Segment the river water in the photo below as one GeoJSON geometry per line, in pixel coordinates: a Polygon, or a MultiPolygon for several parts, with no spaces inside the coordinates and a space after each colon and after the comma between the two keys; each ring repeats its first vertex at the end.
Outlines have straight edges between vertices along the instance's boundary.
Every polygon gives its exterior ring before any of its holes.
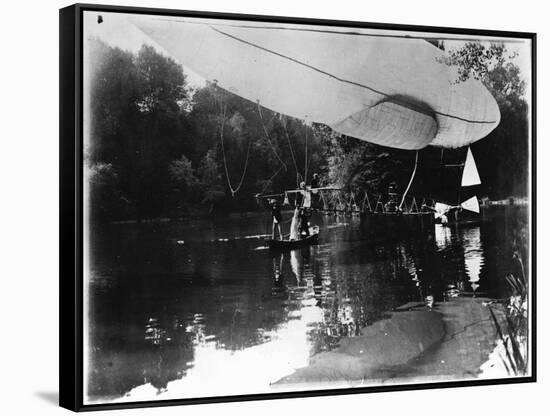
{"type": "Polygon", "coordinates": [[[268,214],[257,214],[243,218],[146,224],[115,224],[91,230],[87,294],[88,316],[87,321],[85,399],[89,403],[113,400],[152,400],[270,392],[271,384],[307,365],[312,356],[338,347],[342,339],[360,334],[360,329],[384,318],[387,313],[409,302],[424,302],[427,296],[433,296],[436,304],[443,301],[450,290],[460,292],[460,296],[502,298],[509,293],[504,276],[512,270],[512,246],[527,217],[526,209],[514,207],[484,209],[482,223],[446,226],[438,225],[411,230],[399,225],[383,225],[381,221],[352,217],[314,216],[311,221],[320,226],[321,235],[319,245],[283,253],[268,250],[262,239],[270,227],[268,214]]]}

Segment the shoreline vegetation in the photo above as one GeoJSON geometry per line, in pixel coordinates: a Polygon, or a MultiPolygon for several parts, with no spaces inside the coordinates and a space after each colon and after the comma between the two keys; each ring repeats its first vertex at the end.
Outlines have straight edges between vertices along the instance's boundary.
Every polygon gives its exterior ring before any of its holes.
{"type": "MultiPolygon", "coordinates": [[[[86,45],[86,59],[94,63],[85,84],[89,100],[85,104],[87,125],[84,143],[85,178],[89,186],[89,217],[92,222],[124,221],[165,218],[198,217],[256,210],[258,206],[253,195],[278,192],[296,188],[301,181],[310,183],[313,173],[319,173],[319,185],[335,187],[354,194],[385,195],[390,185],[395,183],[397,192],[403,192],[409,181],[415,162],[415,152],[384,147],[335,133],[323,124],[309,123],[273,112],[224,90],[213,81],[199,86],[190,85],[182,66],[147,44],[135,53],[113,47],[96,38],[89,38],[86,45]]],[[[449,59],[444,63],[461,68],[459,83],[471,76],[481,80],[497,100],[501,113],[500,125],[485,138],[472,144],[471,148],[482,181],[476,196],[497,201],[512,195],[520,197],[528,194],[528,113],[523,76],[504,44],[486,46],[476,42],[466,42],[462,48],[445,50],[445,43],[439,42],[433,46],[444,49],[449,59]]],[[[459,166],[464,161],[467,148],[444,150],[429,146],[419,151],[417,172],[408,194],[434,199],[455,200],[459,182],[456,170],[442,169],[445,164],[459,166]]]]}
{"type": "MultiPolygon", "coordinates": [[[[261,208],[254,210],[231,212],[210,213],[205,211],[199,204],[188,211],[187,215],[172,217],[162,217],[135,219],[125,219],[111,220],[110,224],[116,225],[127,224],[136,224],[140,223],[147,224],[177,222],[187,221],[195,219],[204,219],[221,217],[236,218],[245,218],[256,215],[266,210],[261,208]]],[[[502,200],[490,200],[486,198],[480,201],[481,203],[481,207],[502,206],[525,206],[529,204],[527,197],[510,197],[502,200]]],[[[290,209],[281,211],[284,213],[292,213],[293,209],[290,209]]]]}

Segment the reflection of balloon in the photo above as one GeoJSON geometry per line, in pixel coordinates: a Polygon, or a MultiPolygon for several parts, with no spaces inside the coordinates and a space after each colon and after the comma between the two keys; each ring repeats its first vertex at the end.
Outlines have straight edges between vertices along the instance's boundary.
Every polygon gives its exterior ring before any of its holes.
{"type": "Polygon", "coordinates": [[[274,26],[264,23],[190,19],[185,21],[165,18],[160,19],[135,17],[134,24],[184,65],[208,80],[217,82],[220,87],[272,110],[292,117],[327,124],[337,132],[377,144],[404,149],[420,149],[429,145],[452,148],[464,146],[487,136],[500,122],[500,113],[495,100],[481,82],[472,79],[461,83],[454,83],[456,73],[454,69],[438,61],[445,53],[424,40],[399,37],[379,37],[366,30],[358,30],[352,34],[324,27],[287,25],[274,26]]]}

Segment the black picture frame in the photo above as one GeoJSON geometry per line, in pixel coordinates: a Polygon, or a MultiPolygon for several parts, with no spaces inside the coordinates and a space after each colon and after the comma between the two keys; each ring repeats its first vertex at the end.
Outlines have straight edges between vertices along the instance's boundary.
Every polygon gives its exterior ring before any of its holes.
{"type": "Polygon", "coordinates": [[[75,411],[86,411],[240,401],[278,399],[410,390],[450,388],[468,386],[482,386],[515,383],[529,383],[537,381],[536,268],[536,37],[534,33],[394,24],[345,21],[192,11],[85,4],[76,4],[59,10],[60,52],[60,105],[59,114],[60,136],[60,175],[59,179],[60,193],[60,264],[59,288],[60,334],[59,402],[62,407],[75,411]],[[531,376],[500,379],[427,383],[370,387],[345,388],[233,396],[133,402],[118,404],[100,404],[84,405],[83,394],[83,154],[83,15],[85,11],[157,15],[275,23],[310,24],[328,26],[394,30],[429,33],[446,33],[454,35],[504,37],[530,40],[532,73],[530,118],[532,127],[531,160],[531,207],[532,231],[530,239],[532,257],[531,270],[532,281],[530,297],[532,316],[532,335],[530,344],[531,362],[531,376]]]}

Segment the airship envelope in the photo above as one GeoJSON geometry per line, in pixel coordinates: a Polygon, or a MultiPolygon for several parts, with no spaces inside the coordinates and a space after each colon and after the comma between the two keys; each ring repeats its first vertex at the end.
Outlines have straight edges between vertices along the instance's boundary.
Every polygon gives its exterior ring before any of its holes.
{"type": "Polygon", "coordinates": [[[273,111],[311,122],[324,123],[339,133],[377,144],[402,149],[420,149],[430,145],[447,148],[462,147],[485,137],[499,124],[500,114],[496,101],[482,83],[473,79],[456,84],[456,69],[438,61],[445,53],[422,39],[379,36],[362,31],[346,32],[341,28],[288,25],[277,26],[266,23],[190,19],[150,18],[133,20],[134,24],[184,66],[227,90],[273,111]]]}

